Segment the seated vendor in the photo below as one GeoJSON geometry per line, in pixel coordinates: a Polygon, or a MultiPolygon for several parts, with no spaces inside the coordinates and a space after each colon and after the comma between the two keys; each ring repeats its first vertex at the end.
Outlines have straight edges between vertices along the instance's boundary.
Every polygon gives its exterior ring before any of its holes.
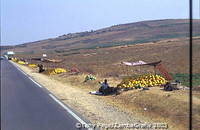
{"type": "Polygon", "coordinates": [[[106,94],[106,90],[110,89],[109,88],[109,86],[107,82],[107,80],[106,78],[102,84],[100,81],[100,85],[101,85],[99,89],[99,92],[103,92],[101,93],[106,94]]]}
{"type": "Polygon", "coordinates": [[[39,69],[39,73],[41,73],[46,70],[44,69],[42,64],[38,64],[39,69]]]}

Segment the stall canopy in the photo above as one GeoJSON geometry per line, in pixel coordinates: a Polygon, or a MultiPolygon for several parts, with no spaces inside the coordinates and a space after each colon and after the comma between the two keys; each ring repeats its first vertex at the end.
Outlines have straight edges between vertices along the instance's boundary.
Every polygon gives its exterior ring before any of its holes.
{"type": "Polygon", "coordinates": [[[159,64],[160,63],[162,62],[160,61],[156,62],[148,63],[145,62],[140,60],[141,61],[133,62],[122,62],[122,64],[129,66],[139,66],[146,65],[155,66],[159,64]]]}
{"type": "Polygon", "coordinates": [[[153,66],[156,73],[156,69],[157,70],[168,80],[172,80],[172,77],[171,76],[166,69],[162,66],[161,61],[162,60],[155,62],[147,63],[143,61],[139,60],[141,61],[131,62],[121,62],[122,65],[131,66],[145,66],[143,65],[153,66]]]}
{"type": "Polygon", "coordinates": [[[135,62],[122,62],[122,64],[129,66],[135,66],[147,64],[146,62],[142,61],[139,61],[135,62]]]}

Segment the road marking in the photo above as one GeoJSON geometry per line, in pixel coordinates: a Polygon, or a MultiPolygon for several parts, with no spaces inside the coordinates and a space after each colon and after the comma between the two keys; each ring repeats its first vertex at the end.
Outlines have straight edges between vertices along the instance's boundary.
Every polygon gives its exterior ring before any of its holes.
{"type": "Polygon", "coordinates": [[[35,83],[38,87],[42,88],[42,86],[31,78],[32,77],[28,77],[31,81],[35,83]]]}
{"type": "MultiPolygon", "coordinates": [[[[87,126],[89,125],[79,117],[66,106],[54,96],[51,94],[48,95],[53,99],[59,104],[70,114],[82,124],[86,125],[87,126]]],[[[89,127],[89,129],[90,129],[90,128],[89,127]]]]}
{"type": "Polygon", "coordinates": [[[18,65],[13,64],[16,68],[26,76],[39,87],[42,88],[42,86],[30,77],[27,75],[29,74],[27,74],[17,66],[18,65]]]}
{"type": "Polygon", "coordinates": [[[25,72],[18,68],[18,70],[22,72],[23,74],[27,76],[27,74],[25,72]]]}
{"type": "Polygon", "coordinates": [[[28,76],[28,75],[17,66],[14,64],[13,64],[17,69],[25,75],[28,76]]]}

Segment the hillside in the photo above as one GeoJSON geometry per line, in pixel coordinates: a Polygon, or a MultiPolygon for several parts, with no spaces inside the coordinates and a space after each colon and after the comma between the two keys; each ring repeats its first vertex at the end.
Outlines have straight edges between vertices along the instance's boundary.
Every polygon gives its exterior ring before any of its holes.
{"type": "MultiPolygon", "coordinates": [[[[115,46],[122,45],[129,45],[133,44],[140,43],[152,42],[166,39],[187,37],[189,32],[188,33],[189,27],[188,20],[180,19],[176,20],[172,19],[164,20],[147,21],[132,23],[117,25],[93,31],[89,31],[77,33],[72,33],[49,39],[27,43],[16,46],[15,50],[27,54],[32,54],[45,53],[43,52],[50,53],[54,53],[59,54],[61,53],[67,55],[76,53],[82,49],[87,49],[102,48],[115,46]]],[[[200,20],[194,20],[194,36],[200,36],[200,20]]]]}
{"type": "MultiPolygon", "coordinates": [[[[138,73],[138,68],[133,69],[129,68],[125,70],[118,64],[123,61],[135,61],[142,60],[146,62],[150,62],[155,61],[162,60],[162,61],[166,68],[170,73],[189,73],[189,48],[188,32],[189,28],[188,20],[157,20],[155,21],[148,21],[118,25],[116,25],[111,27],[89,32],[85,32],[79,33],[69,34],[50,39],[43,40],[30,43],[23,44],[16,46],[13,50],[17,52],[18,56],[27,58],[36,57],[41,57],[42,53],[47,53],[49,58],[55,58],[64,60],[59,64],[46,64],[47,67],[51,67],[60,66],[68,68],[75,66],[83,72],[96,74],[104,76],[119,76],[125,73],[128,74],[127,71],[134,71],[129,74],[134,73],[138,73]],[[136,44],[141,43],[143,44],[136,44]]],[[[193,52],[194,64],[194,73],[200,73],[200,69],[197,64],[200,64],[200,55],[199,50],[200,44],[200,20],[194,20],[194,48],[193,52]]],[[[150,68],[141,69],[140,73],[142,72],[146,73],[148,71],[150,72],[154,69],[150,68]]]]}

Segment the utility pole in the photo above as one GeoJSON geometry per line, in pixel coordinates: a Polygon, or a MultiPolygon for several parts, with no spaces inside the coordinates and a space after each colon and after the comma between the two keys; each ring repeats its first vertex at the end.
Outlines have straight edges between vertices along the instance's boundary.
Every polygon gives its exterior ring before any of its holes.
{"type": "Polygon", "coordinates": [[[192,130],[192,113],[193,115],[192,106],[192,96],[193,80],[192,75],[193,71],[192,60],[193,62],[192,57],[192,48],[193,50],[192,46],[193,40],[192,38],[193,34],[193,22],[192,24],[193,20],[193,0],[189,0],[189,29],[190,27],[189,32],[189,38],[190,36],[189,41],[189,63],[190,61],[189,66],[189,83],[190,81],[189,88],[190,86],[189,93],[189,130],[192,130]]]}

